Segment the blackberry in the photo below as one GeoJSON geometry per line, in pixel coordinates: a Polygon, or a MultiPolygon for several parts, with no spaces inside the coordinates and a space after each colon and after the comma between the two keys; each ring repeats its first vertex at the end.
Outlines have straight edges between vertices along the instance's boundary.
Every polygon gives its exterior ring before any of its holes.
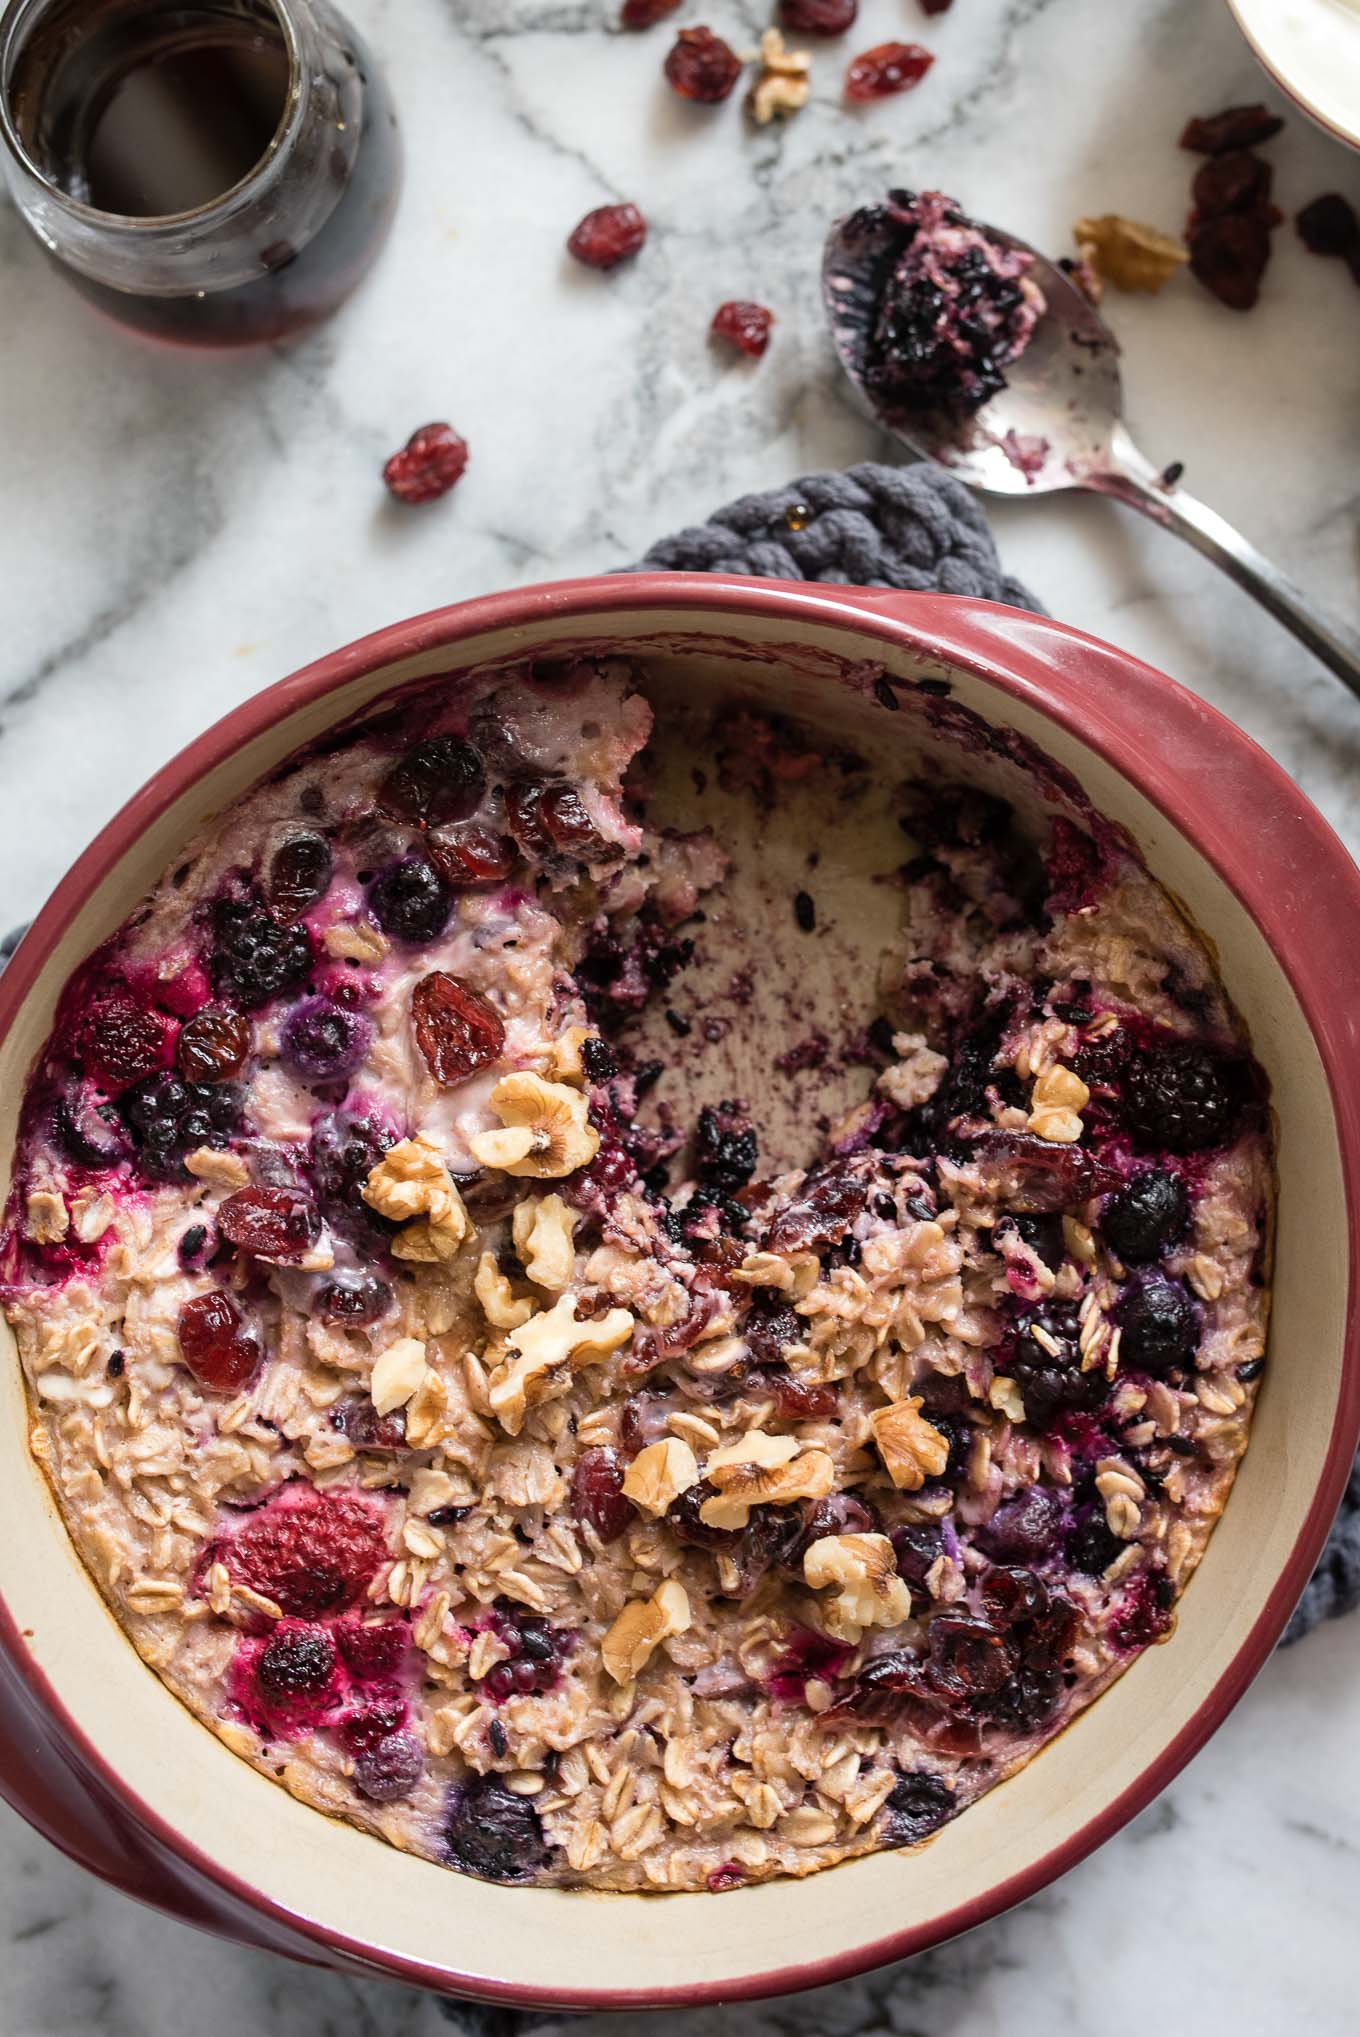
{"type": "Polygon", "coordinates": [[[1189,1214],[1189,1199],[1182,1177],[1168,1171],[1151,1169],[1131,1179],[1126,1186],[1105,1199],[1100,1220],[1104,1238],[1121,1260],[1131,1264],[1155,1259],[1184,1233],[1189,1214]]]}
{"type": "Polygon", "coordinates": [[[108,1101],[101,1101],[89,1082],[78,1082],[56,1102],[53,1112],[53,1132],[56,1140],[68,1157],[81,1165],[96,1168],[113,1167],[129,1155],[129,1140],[118,1106],[108,1101]]]}
{"type": "Polygon", "coordinates": [[[1121,1330],[1121,1359],[1125,1366],[1159,1376],[1187,1362],[1197,1346],[1200,1328],[1199,1311],[1182,1285],[1160,1274],[1148,1274],[1138,1283],[1125,1289],[1116,1307],[1115,1318],[1121,1330]]]}
{"type": "Polygon", "coordinates": [[[336,1670],[336,1651],[328,1634],[320,1628],[295,1627],[280,1634],[270,1641],[261,1654],[256,1669],[257,1681],[263,1693],[276,1703],[318,1694],[329,1687],[336,1670]]]}
{"type": "Polygon", "coordinates": [[[1234,1133],[1243,1102],[1240,1067],[1188,1041],[1136,1049],[1129,1057],[1124,1073],[1124,1117],[1137,1142],[1146,1149],[1184,1154],[1224,1144],[1234,1133]]]}
{"type": "Polygon", "coordinates": [[[227,1147],[238,1127],[242,1109],[241,1092],[232,1084],[190,1084],[173,1075],[160,1075],[141,1082],[123,1096],[120,1107],[135,1144],[141,1164],[149,1174],[170,1180],[182,1177],[184,1155],[200,1146],[227,1147]]]}
{"type": "Polygon", "coordinates": [[[726,1099],[716,1106],[705,1106],[699,1113],[696,1135],[696,1169],[699,1179],[709,1186],[728,1192],[745,1185],[754,1173],[757,1161],[757,1137],[743,1105],[726,1099]]]}
{"type": "Polygon", "coordinates": [[[207,961],[216,991],[247,1011],[257,1009],[285,994],[301,989],[314,966],[311,937],[304,925],[278,925],[258,899],[220,900],[212,908],[212,944],[207,961]]]}
{"type": "Polygon", "coordinates": [[[1107,1397],[1108,1383],[1100,1366],[1083,1372],[1079,1344],[1080,1325],[1077,1304],[1049,1302],[1018,1318],[1005,1368],[1020,1386],[1029,1425],[1046,1431],[1067,1411],[1094,1411],[1107,1397]],[[1032,1334],[1036,1328],[1043,1332],[1044,1343],[1032,1334]],[[1047,1347],[1056,1344],[1056,1353],[1047,1347]]]}
{"type": "Polygon", "coordinates": [[[454,1868],[487,1880],[508,1884],[533,1882],[548,1864],[549,1850],[539,1819],[530,1800],[512,1794],[495,1776],[473,1775],[450,1792],[444,1834],[447,1857],[454,1868]]]}
{"type": "Polygon", "coordinates": [[[317,1201],[330,1224],[347,1237],[365,1239],[395,1235],[396,1225],[370,1208],[361,1194],[366,1180],[394,1139],[375,1118],[356,1118],[341,1110],[319,1117],[314,1126],[308,1152],[308,1170],[317,1201]]]}
{"type": "Polygon", "coordinates": [[[368,890],[368,902],[383,932],[411,944],[434,942],[444,931],[452,909],[452,896],[429,862],[420,857],[409,857],[391,866],[374,881],[368,890]]]}

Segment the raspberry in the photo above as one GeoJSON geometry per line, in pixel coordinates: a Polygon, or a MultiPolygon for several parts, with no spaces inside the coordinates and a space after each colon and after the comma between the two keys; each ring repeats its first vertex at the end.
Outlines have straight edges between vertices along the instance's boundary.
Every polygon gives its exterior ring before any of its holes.
{"type": "Polygon", "coordinates": [[[500,1016],[488,1001],[454,975],[434,970],[421,979],[411,993],[411,1012],[416,1041],[428,1069],[440,1087],[453,1087],[498,1058],[505,1044],[505,1029],[500,1016]]]}
{"type": "Polygon", "coordinates": [[[667,81],[679,96],[701,103],[719,103],[730,95],[742,71],[741,60],[726,42],[717,36],[705,25],[681,29],[663,67],[667,81]]]}
{"type": "Polygon", "coordinates": [[[377,1623],[339,1623],[334,1630],[341,1656],[351,1675],[359,1682],[378,1681],[392,1677],[402,1664],[408,1645],[408,1630],[403,1620],[391,1619],[377,1623]]]}
{"type": "Polygon", "coordinates": [[[284,922],[294,921],[323,896],[329,885],[332,872],[331,850],[325,839],[313,831],[293,836],[278,848],[270,862],[264,885],[266,899],[275,918],[284,922]]]}
{"type": "Polygon", "coordinates": [[[391,494],[407,504],[421,504],[442,497],[460,480],[468,464],[469,450],[466,441],[446,422],[435,422],[418,428],[400,451],[391,456],[384,465],[383,478],[391,494]]]}
{"type": "Polygon", "coordinates": [[[313,968],[312,942],[304,926],[280,926],[257,900],[219,900],[213,907],[211,919],[213,941],[207,962],[217,992],[247,1010],[259,1009],[281,995],[301,989],[313,968]]]}
{"type": "Polygon", "coordinates": [[[784,28],[794,34],[830,37],[843,33],[853,25],[857,17],[859,0],[781,0],[781,18],[784,28]]]}
{"type": "Polygon", "coordinates": [[[363,1062],[375,1034],[371,1020],[324,997],[307,998],[292,1010],[282,1030],[279,1055],[287,1068],[305,1082],[335,1083],[352,1075],[363,1062]]]}
{"type": "Polygon", "coordinates": [[[1223,1144],[1233,1135],[1240,1112],[1241,1071],[1212,1053],[1189,1042],[1172,1042],[1133,1051],[1124,1072],[1124,1105],[1126,1121],[1138,1142],[1148,1149],[1183,1154],[1223,1144]]]}
{"type": "Polygon", "coordinates": [[[247,1187],[232,1194],[221,1204],[217,1218],[219,1231],[231,1243],[258,1257],[287,1261],[303,1257],[315,1241],[320,1228],[316,1206],[311,1197],[297,1189],[285,1187],[247,1187]]]}
{"type": "Polygon", "coordinates": [[[569,237],[566,244],[568,253],[585,266],[601,270],[608,270],[637,254],[646,240],[647,224],[639,209],[633,203],[621,203],[596,208],[583,217],[569,237]]]}
{"type": "Polygon", "coordinates": [[[224,1006],[207,1006],[182,1025],[176,1045],[176,1064],[178,1071],[188,1082],[209,1084],[224,1081],[239,1073],[250,1053],[251,1035],[250,1023],[240,1014],[224,1006]]]}
{"type": "Polygon", "coordinates": [[[1105,1241],[1120,1259],[1129,1264],[1155,1259],[1184,1233],[1189,1213],[1189,1200],[1184,1182],[1178,1174],[1152,1168],[1134,1177],[1127,1185],[1107,1198],[1100,1213],[1100,1228],[1105,1241]]]}
{"type": "Polygon", "coordinates": [[[427,829],[467,818],[478,807],[486,787],[486,773],[480,754],[472,745],[454,736],[442,736],[419,741],[389,769],[378,791],[379,805],[388,813],[427,829]]]}
{"type": "Polygon", "coordinates": [[[123,992],[115,991],[94,1000],[82,1015],[76,1030],[76,1045],[84,1070],[112,1089],[124,1088],[150,1075],[161,1066],[164,1047],[164,1025],[123,992]]]}
{"type": "Polygon", "coordinates": [[[732,300],[723,303],[714,315],[710,329],[713,336],[728,342],[742,353],[752,358],[760,358],[767,349],[775,317],[766,307],[748,300],[732,300]]]}
{"type": "Polygon", "coordinates": [[[451,895],[429,862],[422,857],[411,857],[398,862],[380,875],[369,888],[368,901],[381,929],[395,938],[416,945],[432,942],[444,932],[452,909],[451,895]]]}
{"type": "Polygon", "coordinates": [[[350,1753],[358,1753],[372,1748],[405,1725],[408,1709],[405,1699],[394,1693],[381,1693],[358,1709],[348,1712],[336,1725],[337,1736],[350,1753]]]}
{"type": "Polygon", "coordinates": [[[183,1361],[195,1380],[209,1392],[235,1394],[248,1382],[260,1362],[260,1349],[254,1338],[244,1331],[243,1319],[235,1302],[224,1290],[216,1289],[186,1300],[179,1311],[177,1331],[183,1361]]]}
{"type": "Polygon", "coordinates": [[[308,1484],[294,1483],[252,1516],[220,1553],[233,1575],[279,1605],[285,1613],[312,1619],[350,1607],[360,1598],[387,1554],[381,1513],[375,1503],[355,1493],[331,1489],[323,1493],[308,1484]]]}
{"type": "Polygon", "coordinates": [[[844,95],[852,101],[863,102],[899,93],[916,85],[932,66],[934,59],[931,53],[915,43],[888,42],[873,47],[853,60],[847,70],[844,95]]]}

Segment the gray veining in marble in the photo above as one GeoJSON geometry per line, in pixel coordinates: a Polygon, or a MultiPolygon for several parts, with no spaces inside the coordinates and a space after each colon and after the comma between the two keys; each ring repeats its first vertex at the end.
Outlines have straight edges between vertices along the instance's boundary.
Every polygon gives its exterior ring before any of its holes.
{"type": "MultiPolygon", "coordinates": [[[[727,498],[819,467],[890,455],[838,387],[817,319],[817,245],[828,217],[891,181],[935,183],[1056,252],[1079,213],[1115,209],[1174,229],[1194,164],[1173,145],[1185,116],[1263,92],[1263,81],[1218,0],[964,0],[932,22],[909,0],[865,0],[851,46],[919,34],[939,59],[915,95],[858,112],[840,104],[841,44],[817,48],[813,101],[786,131],[750,132],[734,104],[714,112],[677,103],[658,80],[667,30],[636,38],[606,30],[613,0],[352,0],[352,12],[386,61],[405,123],[411,166],[395,239],[367,287],[333,326],[296,349],[237,359],[179,357],[118,334],[74,303],[0,204],[0,775],[0,921],[26,916],[97,827],[178,746],[251,691],[368,628],[494,586],[617,566],[727,498]],[[472,466],[452,500],[416,513],[386,503],[375,475],[414,424],[443,415],[470,438],[472,466]],[[641,203],[653,229],[642,259],[607,278],[569,268],[561,241],[586,208],[622,196],[641,203]],[[704,338],[712,308],[731,294],[763,298],[780,317],[770,355],[756,368],[723,361],[704,338]]],[[[1268,1667],[1227,1726],[1138,1824],[1025,1909],[891,1975],[769,2007],[619,2022],[619,2033],[935,2037],[1143,2037],[1158,2020],[1218,2037],[1275,2037],[1283,2025],[1335,2037],[1356,2029],[1354,1919],[1360,1899],[1359,1619],[1326,1629],[1268,1667]]],[[[1355,622],[1360,296],[1340,265],[1313,261],[1284,228],[1259,311],[1235,319],[1182,278],[1162,300],[1117,299],[1111,309],[1126,348],[1130,422],[1152,457],[1186,461],[1188,484],[1355,622]]],[[[319,1975],[201,1937],[100,1888],[0,1810],[0,2028],[7,2037],[371,2037],[432,2037],[444,2027],[433,2004],[403,1989],[319,1975]]],[[[1110,504],[1007,506],[996,519],[1007,562],[1061,616],[1143,654],[1228,711],[1291,771],[1353,846],[1360,842],[1360,710],[1200,558],[1110,504]]],[[[1271,152],[1286,212],[1326,188],[1360,196],[1360,163],[1295,115],[1271,152]]],[[[755,0],[720,0],[680,14],[752,43],[767,16],[755,0]]]]}

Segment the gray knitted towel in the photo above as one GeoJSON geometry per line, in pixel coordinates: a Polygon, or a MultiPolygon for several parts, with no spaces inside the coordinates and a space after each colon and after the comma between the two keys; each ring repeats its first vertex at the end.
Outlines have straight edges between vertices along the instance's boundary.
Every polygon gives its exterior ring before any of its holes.
{"type": "MultiPolygon", "coordinates": [[[[718,511],[707,522],[657,542],[635,569],[718,571],[764,577],[940,591],[989,599],[1042,612],[1034,596],[1002,570],[989,528],[976,498],[960,483],[927,464],[893,468],[867,464],[842,472],[815,474],[768,493],[743,497],[718,511]]],[[[1287,1645],[1324,1620],[1351,1610],[1360,1602],[1360,1470],[1357,1466],[1322,1558],[1283,1637],[1287,1645]]],[[[556,2014],[445,2000],[440,2009],[463,2037],[520,2037],[539,2024],[568,2020],[556,2014]]],[[[0,943],[0,968],[17,943],[21,928],[0,943]]]]}

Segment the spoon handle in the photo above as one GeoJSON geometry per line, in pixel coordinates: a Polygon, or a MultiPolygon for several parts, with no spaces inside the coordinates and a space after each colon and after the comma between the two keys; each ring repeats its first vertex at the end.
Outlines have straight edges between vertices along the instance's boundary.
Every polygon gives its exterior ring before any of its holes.
{"type": "Polygon", "coordinates": [[[1177,486],[1166,483],[1161,472],[1144,457],[1121,424],[1114,433],[1109,470],[1091,476],[1085,486],[1125,502],[1183,538],[1217,564],[1283,624],[1360,697],[1360,635],[1327,614],[1219,514],[1177,486]]]}

